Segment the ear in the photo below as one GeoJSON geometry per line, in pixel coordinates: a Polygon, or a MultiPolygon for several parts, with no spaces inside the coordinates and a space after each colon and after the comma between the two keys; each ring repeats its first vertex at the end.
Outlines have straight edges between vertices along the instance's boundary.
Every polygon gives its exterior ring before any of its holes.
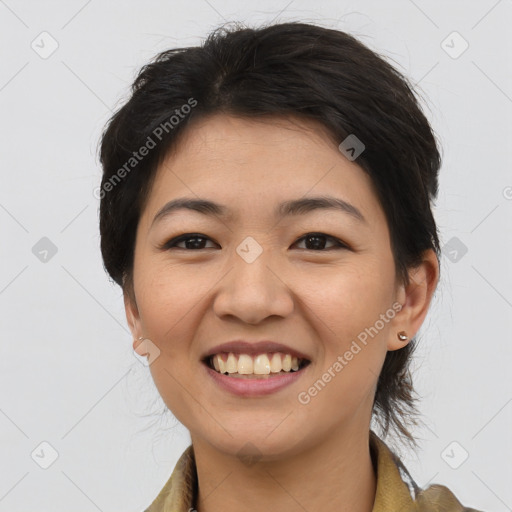
{"type": "Polygon", "coordinates": [[[127,290],[123,290],[125,310],[127,320],[133,339],[133,350],[139,355],[143,357],[147,355],[146,344],[144,341],[139,339],[142,335],[142,331],[140,317],[134,293],[131,293],[127,290]]]}
{"type": "Polygon", "coordinates": [[[422,324],[428,312],[435,289],[436,289],[439,278],[439,263],[436,254],[432,248],[424,252],[422,261],[419,266],[412,268],[409,272],[409,285],[401,284],[397,290],[397,300],[403,307],[393,319],[393,326],[388,344],[388,350],[391,351],[403,348],[409,341],[399,341],[397,333],[404,330],[409,340],[415,336],[422,324]]]}

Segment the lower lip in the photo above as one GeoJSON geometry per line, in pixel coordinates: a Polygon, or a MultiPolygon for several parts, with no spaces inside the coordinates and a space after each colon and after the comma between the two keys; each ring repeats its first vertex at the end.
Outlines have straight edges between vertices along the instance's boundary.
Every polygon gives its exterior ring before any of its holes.
{"type": "Polygon", "coordinates": [[[208,373],[219,386],[235,395],[248,397],[251,396],[264,396],[278,391],[286,387],[299,380],[304,373],[309,368],[310,364],[298,371],[285,374],[281,374],[266,378],[237,378],[228,376],[220,373],[212,369],[205,364],[202,364],[206,369],[208,373]]]}

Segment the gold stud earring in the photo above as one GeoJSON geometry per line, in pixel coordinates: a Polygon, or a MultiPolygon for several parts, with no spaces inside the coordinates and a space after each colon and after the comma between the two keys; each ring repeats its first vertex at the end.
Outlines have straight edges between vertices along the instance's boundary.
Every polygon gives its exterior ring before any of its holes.
{"type": "Polygon", "coordinates": [[[400,341],[407,341],[408,339],[408,337],[405,331],[401,331],[397,333],[397,336],[400,341]]]}

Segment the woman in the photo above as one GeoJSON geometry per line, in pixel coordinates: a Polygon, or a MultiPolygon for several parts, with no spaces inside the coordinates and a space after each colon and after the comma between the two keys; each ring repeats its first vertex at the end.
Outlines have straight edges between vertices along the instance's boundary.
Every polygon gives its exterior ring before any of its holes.
{"type": "Polygon", "coordinates": [[[192,444],[182,455],[169,480],[147,512],[288,510],[373,512],[422,511],[468,511],[446,487],[437,484],[421,491],[398,459],[370,427],[372,417],[381,423],[384,436],[391,427],[406,440],[415,442],[406,425],[416,407],[408,367],[416,335],[427,313],[439,278],[439,240],[430,205],[437,194],[440,157],[433,132],[405,78],[380,57],[346,33],[302,23],[284,23],[257,29],[239,28],[215,30],[202,46],[165,51],[143,68],[134,83],[131,98],[111,119],[101,141],[102,178],[100,215],[101,247],[106,271],[123,289],[126,313],[137,354],[148,357],[150,372],[167,407],[190,432],[192,444]]]}

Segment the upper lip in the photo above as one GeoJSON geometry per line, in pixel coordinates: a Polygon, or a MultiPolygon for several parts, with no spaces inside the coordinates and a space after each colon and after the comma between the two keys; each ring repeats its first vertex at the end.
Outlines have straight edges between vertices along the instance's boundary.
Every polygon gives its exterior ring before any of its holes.
{"type": "Polygon", "coordinates": [[[201,359],[206,359],[216,354],[223,352],[232,352],[234,353],[254,355],[264,353],[279,352],[292,355],[300,359],[312,360],[309,356],[289,346],[283,344],[270,341],[265,341],[251,342],[240,340],[235,340],[214,346],[204,353],[201,359]]]}

